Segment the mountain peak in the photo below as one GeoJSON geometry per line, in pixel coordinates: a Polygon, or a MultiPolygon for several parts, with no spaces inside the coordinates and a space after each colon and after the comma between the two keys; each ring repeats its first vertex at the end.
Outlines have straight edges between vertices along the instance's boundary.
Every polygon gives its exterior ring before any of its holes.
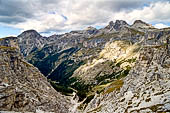
{"type": "Polygon", "coordinates": [[[132,27],[141,28],[153,28],[153,26],[141,20],[135,20],[133,24],[132,23],[132,27]]]}
{"type": "Polygon", "coordinates": [[[104,27],[111,30],[113,30],[113,29],[117,31],[118,30],[119,30],[124,26],[128,25],[126,21],[122,20],[116,20],[115,23],[112,21],[110,21],[108,26],[104,27]]]}
{"type": "Polygon", "coordinates": [[[114,23],[114,28],[115,30],[119,30],[124,26],[128,26],[127,22],[123,20],[116,20],[115,25],[114,23]]]}
{"type": "Polygon", "coordinates": [[[113,20],[112,22],[111,20],[109,23],[110,26],[113,26],[114,24],[113,20]]]}
{"type": "Polygon", "coordinates": [[[31,35],[38,36],[42,36],[35,30],[29,30],[25,31],[19,35],[19,37],[25,35],[30,36],[31,35]]]}
{"type": "Polygon", "coordinates": [[[110,20],[109,25],[108,25],[104,28],[108,29],[112,29],[114,25],[114,23],[115,22],[111,21],[110,20]]]}
{"type": "Polygon", "coordinates": [[[133,24],[142,24],[149,25],[149,24],[141,20],[135,20],[133,24]]]}
{"type": "Polygon", "coordinates": [[[126,21],[122,20],[116,20],[115,24],[124,25],[128,25],[126,21]]]}
{"type": "Polygon", "coordinates": [[[29,30],[25,31],[18,36],[18,42],[21,47],[20,47],[21,49],[21,53],[24,55],[22,56],[27,56],[31,51],[33,48],[39,48],[43,47],[46,42],[46,38],[42,37],[37,31],[33,30],[29,30]]]}
{"type": "Polygon", "coordinates": [[[34,32],[35,33],[39,33],[35,30],[31,29],[32,30],[27,30],[22,33],[30,33],[34,32]]]}

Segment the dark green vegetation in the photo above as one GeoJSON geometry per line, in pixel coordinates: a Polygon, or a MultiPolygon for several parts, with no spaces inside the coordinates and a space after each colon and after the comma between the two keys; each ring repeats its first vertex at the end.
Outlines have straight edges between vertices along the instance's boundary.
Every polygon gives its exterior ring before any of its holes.
{"type": "Polygon", "coordinates": [[[49,76],[48,77],[49,79],[58,81],[59,82],[62,84],[67,84],[69,77],[71,77],[73,73],[77,68],[83,64],[83,62],[75,62],[72,60],[67,60],[63,61],[49,76]]]}
{"type": "Polygon", "coordinates": [[[55,83],[57,82],[51,81],[50,79],[48,80],[53,87],[56,91],[60,92],[65,95],[68,95],[73,93],[73,90],[70,88],[66,86],[55,83]]]}
{"type": "Polygon", "coordinates": [[[0,49],[3,49],[14,50],[18,48],[13,47],[1,46],[0,45],[0,49]]]}
{"type": "Polygon", "coordinates": [[[40,70],[42,74],[45,74],[43,75],[48,76],[52,70],[53,69],[57,66],[56,63],[57,62],[61,59],[66,59],[72,54],[76,51],[77,51],[77,48],[73,48],[67,49],[63,51],[59,52],[47,53],[50,51],[49,48],[44,48],[38,51],[36,51],[32,54],[33,56],[31,60],[27,60],[30,61],[28,62],[32,64],[40,70]]]}

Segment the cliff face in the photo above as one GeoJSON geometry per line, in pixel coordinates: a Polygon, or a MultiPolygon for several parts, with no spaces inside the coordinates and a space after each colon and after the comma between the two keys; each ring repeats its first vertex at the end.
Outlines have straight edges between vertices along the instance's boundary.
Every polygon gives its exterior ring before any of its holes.
{"type": "Polygon", "coordinates": [[[8,40],[9,45],[7,47],[5,42],[5,44],[1,42],[0,51],[0,111],[8,111],[29,112],[39,112],[41,113],[43,111],[47,112],[66,113],[68,112],[69,106],[68,102],[66,97],[55,91],[47,80],[39,71],[39,70],[32,65],[26,62],[20,54],[19,50],[14,46],[10,44],[10,43],[14,44],[13,43],[14,40],[8,40]]]}

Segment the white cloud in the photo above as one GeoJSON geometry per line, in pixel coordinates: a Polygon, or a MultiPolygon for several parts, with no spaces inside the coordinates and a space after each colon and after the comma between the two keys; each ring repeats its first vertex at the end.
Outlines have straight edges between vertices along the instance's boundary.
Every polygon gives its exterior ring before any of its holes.
{"type": "Polygon", "coordinates": [[[20,28],[26,30],[30,29],[34,29],[40,32],[50,31],[54,30],[58,31],[56,30],[63,30],[65,25],[64,24],[65,21],[64,17],[60,16],[62,15],[57,14],[45,13],[41,13],[43,14],[39,14],[36,18],[30,19],[29,19],[25,22],[17,23],[19,24],[14,25],[15,27],[20,28]]]}
{"type": "Polygon", "coordinates": [[[134,9],[134,10],[129,12],[123,11],[115,14],[112,19],[114,20],[117,19],[124,19],[128,21],[130,23],[131,23],[136,20],[140,19],[147,22],[154,23],[152,22],[156,23],[165,22],[170,22],[170,14],[169,16],[170,10],[170,2],[166,2],[168,1],[164,2],[160,2],[152,3],[148,6],[145,6],[141,9],[134,9]]]}
{"type": "MultiPolygon", "coordinates": [[[[23,0],[22,4],[20,4],[20,8],[23,12],[19,12],[19,9],[17,9],[18,13],[15,12],[15,17],[19,13],[20,18],[16,18],[14,24],[11,22],[7,22],[9,21],[3,23],[14,27],[24,29],[22,30],[34,29],[40,32],[50,32],[48,31],[57,32],[64,32],[70,30],[80,29],[84,28],[88,26],[105,26],[108,22],[112,20],[114,21],[118,19],[126,20],[130,24],[134,21],[138,19],[151,23],[167,23],[170,22],[170,3],[166,0],[158,0],[150,2],[147,1],[149,0],[23,0]],[[24,12],[26,12],[27,16],[24,16],[24,12]],[[19,19],[21,20],[23,21],[19,21],[19,19]]],[[[11,16],[13,10],[15,9],[15,4],[14,6],[13,4],[14,9],[10,8],[10,12],[8,11],[7,10],[8,14],[4,16],[8,16],[9,20],[10,21],[14,20],[14,16],[11,16]]],[[[19,0],[13,0],[12,4],[16,3],[14,1],[18,4],[19,0]]],[[[0,13],[0,23],[4,22],[4,18],[3,16],[3,21],[1,21],[1,17],[2,15],[0,13]]],[[[1,13],[5,10],[5,6],[4,6],[2,11],[0,10],[1,13]]],[[[4,4],[10,4],[9,0],[4,4]]],[[[161,26],[162,25],[158,24],[157,26],[161,26]]]]}
{"type": "Polygon", "coordinates": [[[165,28],[170,27],[170,26],[164,25],[166,24],[159,23],[154,25],[155,28],[159,28],[160,29],[161,28],[165,28]]]}

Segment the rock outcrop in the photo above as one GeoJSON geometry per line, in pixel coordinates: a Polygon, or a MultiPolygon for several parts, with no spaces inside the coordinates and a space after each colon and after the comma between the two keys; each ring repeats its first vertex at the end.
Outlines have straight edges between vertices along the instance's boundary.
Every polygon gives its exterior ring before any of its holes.
{"type": "Polygon", "coordinates": [[[40,71],[31,64],[27,63],[20,54],[19,50],[14,43],[16,38],[12,38],[12,39],[7,38],[0,41],[1,46],[0,47],[0,113],[1,111],[5,111],[10,112],[10,111],[23,112],[35,112],[39,113],[46,112],[67,113],[69,108],[69,103],[66,97],[55,91],[45,77],[40,72],[40,71]],[[5,43],[4,42],[4,41],[9,41],[5,43]]]}
{"type": "Polygon", "coordinates": [[[12,47],[16,47],[14,48],[20,49],[18,45],[18,38],[16,37],[8,37],[4,38],[1,38],[0,40],[0,44],[1,46],[12,47]]]}

